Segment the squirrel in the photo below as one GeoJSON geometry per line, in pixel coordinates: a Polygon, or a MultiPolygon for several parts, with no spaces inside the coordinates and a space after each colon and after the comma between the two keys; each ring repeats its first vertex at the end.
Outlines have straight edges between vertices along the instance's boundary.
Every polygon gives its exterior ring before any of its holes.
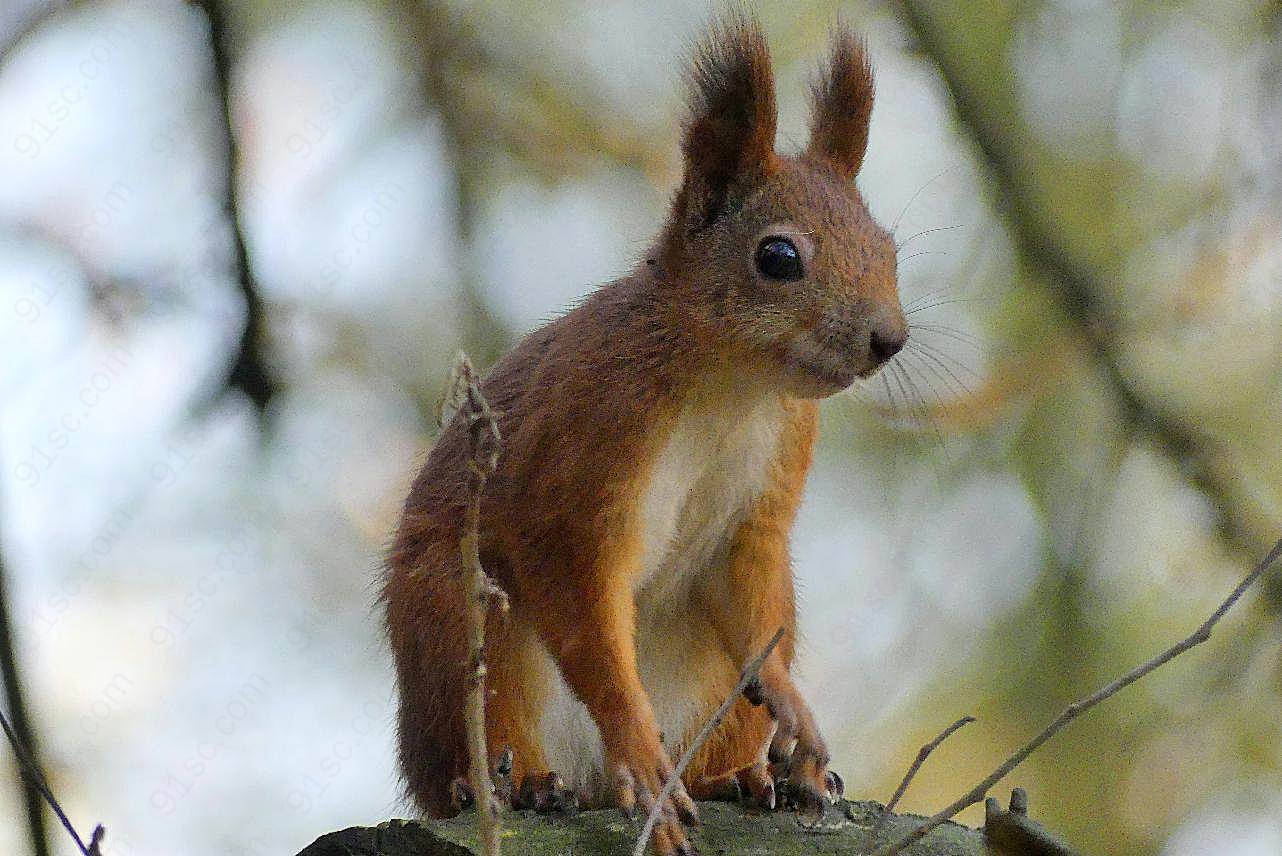
{"type": "MultiPolygon", "coordinates": [[[[566,314],[530,334],[494,366],[480,387],[497,416],[503,451],[481,499],[479,546],[483,568],[508,594],[511,612],[487,619],[484,657],[487,667],[486,732],[491,769],[510,766],[517,807],[554,808],[580,795],[586,804],[649,809],[674,770],[673,761],[737,684],[743,668],[782,627],[783,639],[675,784],[651,839],[659,856],[694,853],[686,826],[698,823],[694,800],[743,793],[768,809],[783,804],[774,780],[785,769],[791,801],[820,809],[841,795],[817,722],[790,676],[798,634],[789,541],[817,431],[817,402],[876,372],[904,346],[909,332],[898,292],[893,236],[874,220],[855,185],[867,145],[875,85],[863,42],[844,29],[836,31],[826,67],[812,88],[810,142],[799,155],[776,154],[776,101],[768,48],[758,23],[743,12],[713,24],[692,59],[688,116],[682,129],[683,176],[664,229],[633,272],[596,290],[566,314]]],[[[442,431],[409,493],[389,554],[382,597],[399,690],[399,761],[410,798],[430,816],[453,816],[468,796],[464,706],[472,681],[459,550],[467,500],[467,427],[456,417],[442,431]]]]}

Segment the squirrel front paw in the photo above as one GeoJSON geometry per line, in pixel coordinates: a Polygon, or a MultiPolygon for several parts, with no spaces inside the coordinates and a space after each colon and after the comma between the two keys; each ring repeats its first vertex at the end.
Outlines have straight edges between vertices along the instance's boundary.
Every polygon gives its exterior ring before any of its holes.
{"type": "Polygon", "coordinates": [[[778,788],[781,805],[789,805],[807,814],[821,814],[844,795],[844,783],[840,776],[827,769],[829,755],[808,707],[791,686],[773,687],[758,680],[750,683],[744,690],[745,697],[754,705],[764,705],[776,726],[767,754],[775,779],[783,785],[778,788]]]}
{"type": "Polygon", "coordinates": [[[821,818],[830,806],[840,800],[844,791],[844,785],[840,776],[826,768],[826,764],[815,758],[801,758],[795,755],[788,762],[774,766],[777,778],[776,788],[780,796],[779,808],[795,810],[804,815],[821,818]]]}
{"type": "MultiPolygon", "coordinates": [[[[625,815],[632,817],[639,812],[642,818],[648,817],[664,786],[675,774],[669,760],[660,754],[655,762],[624,760],[613,761],[611,766],[618,804],[625,815]]],[[[682,783],[678,779],[660,808],[658,819],[653,829],[652,842],[656,856],[695,856],[697,851],[687,836],[684,824],[697,825],[699,821],[696,807],[682,783]]]]}

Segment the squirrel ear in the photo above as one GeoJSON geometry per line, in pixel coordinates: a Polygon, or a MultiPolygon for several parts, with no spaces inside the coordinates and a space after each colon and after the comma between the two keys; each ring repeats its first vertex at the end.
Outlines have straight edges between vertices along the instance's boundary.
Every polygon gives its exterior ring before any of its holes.
{"type": "Polygon", "coordinates": [[[874,81],[864,42],[843,28],[834,37],[828,66],[812,87],[812,107],[811,136],[808,151],[812,156],[824,159],[834,164],[842,174],[854,177],[861,167],[867,147],[869,124],[874,98],[874,81]]]}
{"type": "Polygon", "coordinates": [[[696,52],[690,74],[689,116],[684,128],[683,147],[686,176],[677,202],[689,220],[705,226],[723,212],[735,191],[767,176],[775,167],[776,103],[768,47],[755,19],[738,12],[714,27],[696,52]]]}

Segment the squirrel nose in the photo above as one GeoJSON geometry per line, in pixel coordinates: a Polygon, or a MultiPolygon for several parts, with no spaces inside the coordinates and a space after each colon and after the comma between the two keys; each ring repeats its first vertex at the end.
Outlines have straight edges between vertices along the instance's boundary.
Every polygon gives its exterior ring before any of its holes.
{"type": "Polygon", "coordinates": [[[871,356],[880,364],[885,363],[901,351],[907,340],[907,332],[903,330],[879,330],[873,329],[870,334],[869,348],[871,356]]]}

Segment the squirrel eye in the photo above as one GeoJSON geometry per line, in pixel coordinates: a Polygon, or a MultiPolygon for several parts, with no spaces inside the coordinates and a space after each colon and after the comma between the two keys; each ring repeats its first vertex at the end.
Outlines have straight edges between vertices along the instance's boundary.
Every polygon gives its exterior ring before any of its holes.
{"type": "Polygon", "coordinates": [[[779,280],[795,280],[801,278],[804,272],[799,251],[793,242],[783,237],[773,236],[762,240],[758,247],[756,255],[756,265],[761,274],[769,278],[779,280]]]}

